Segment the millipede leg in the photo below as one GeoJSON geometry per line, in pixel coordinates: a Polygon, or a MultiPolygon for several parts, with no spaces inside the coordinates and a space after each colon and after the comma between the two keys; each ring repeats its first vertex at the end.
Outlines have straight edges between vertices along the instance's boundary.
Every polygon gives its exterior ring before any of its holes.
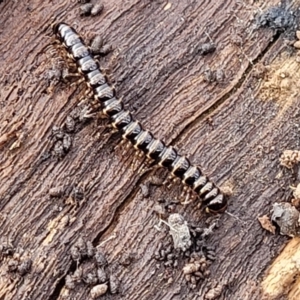
{"type": "Polygon", "coordinates": [[[80,73],[69,73],[67,76],[71,78],[73,77],[74,78],[80,78],[78,79],[73,82],[72,82],[70,86],[76,85],[76,84],[80,85],[81,83],[85,82],[85,80],[80,73]]]}
{"type": "Polygon", "coordinates": [[[168,188],[169,190],[174,183],[174,177],[171,173],[171,175],[167,175],[169,176],[163,181],[162,185],[166,186],[167,190],[168,188]]]}
{"type": "Polygon", "coordinates": [[[180,196],[180,199],[184,201],[180,201],[182,205],[186,205],[194,201],[195,200],[195,196],[194,192],[189,188],[190,187],[184,186],[183,190],[180,196]]]}

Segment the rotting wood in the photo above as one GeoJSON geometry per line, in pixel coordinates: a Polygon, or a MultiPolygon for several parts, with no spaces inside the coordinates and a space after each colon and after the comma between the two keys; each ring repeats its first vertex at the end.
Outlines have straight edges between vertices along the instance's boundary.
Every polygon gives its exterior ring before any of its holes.
{"type": "MultiPolygon", "coordinates": [[[[295,181],[295,174],[279,166],[278,158],[284,149],[299,149],[299,101],[298,95],[299,69],[296,50],[286,41],[293,39],[291,29],[277,34],[270,28],[254,29],[254,15],[278,3],[274,1],[250,3],[236,1],[219,2],[183,1],[178,2],[146,1],[105,1],[102,15],[92,18],[79,18],[78,3],[72,2],[44,4],[35,0],[30,2],[3,1],[0,5],[1,13],[0,55],[2,63],[0,95],[2,118],[0,129],[1,142],[0,149],[0,235],[16,248],[26,250],[24,255],[32,258],[31,270],[21,278],[7,271],[6,259],[0,266],[0,299],[63,299],[65,277],[76,268],[70,257],[70,247],[82,236],[100,246],[115,274],[121,281],[120,294],[114,295],[105,294],[104,299],[202,299],[211,290],[210,281],[216,280],[223,288],[221,299],[260,299],[260,283],[266,269],[280,250],[285,238],[264,232],[257,221],[257,216],[269,213],[272,203],[289,199],[290,193],[289,185],[295,181]],[[60,161],[47,156],[51,128],[55,125],[61,126],[84,92],[82,87],[61,83],[49,89],[47,75],[54,63],[48,45],[54,40],[49,26],[57,14],[84,35],[87,41],[95,34],[103,35],[105,42],[113,45],[113,52],[100,61],[102,66],[109,69],[118,93],[137,119],[158,136],[192,158],[194,164],[198,164],[220,185],[230,183],[235,191],[229,202],[228,213],[220,217],[219,226],[208,240],[209,245],[216,246],[216,260],[210,267],[210,279],[198,284],[196,290],[188,290],[182,274],[183,260],[168,275],[163,266],[157,268],[157,262],[153,257],[159,243],[167,238],[167,231],[158,232],[155,228],[159,220],[153,209],[158,198],[175,199],[178,195],[178,189],[151,186],[149,198],[141,200],[139,185],[149,181],[152,174],[166,176],[165,172],[145,171],[144,160],[133,156],[134,151],[117,146],[120,137],[108,134],[100,122],[94,119],[73,136],[73,146],[60,161]],[[78,186],[83,187],[84,197],[77,205],[72,205],[71,196],[53,198],[48,195],[50,189],[63,184],[70,190],[78,186]],[[222,70],[225,75],[222,81],[206,82],[204,72],[222,70]],[[197,50],[211,39],[217,50],[204,56],[197,50]],[[26,137],[17,148],[11,148],[23,131],[26,137]],[[130,257],[128,265],[119,264],[125,257],[130,257]],[[14,136],[10,136],[16,127],[17,131],[14,136]]],[[[204,227],[207,216],[193,203],[186,207],[177,206],[176,210],[188,221],[204,227]]],[[[87,299],[90,292],[88,285],[79,285],[68,295],[74,299],[87,299]]],[[[293,1],[289,9],[295,11],[299,6],[299,1],[293,1]]]]}

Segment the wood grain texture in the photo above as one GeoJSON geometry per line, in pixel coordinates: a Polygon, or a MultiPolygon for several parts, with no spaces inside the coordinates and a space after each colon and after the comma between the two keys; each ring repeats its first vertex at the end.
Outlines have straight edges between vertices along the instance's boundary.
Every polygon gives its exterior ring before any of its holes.
{"type": "MultiPolygon", "coordinates": [[[[15,278],[7,272],[7,261],[3,259],[0,268],[0,299],[63,299],[65,276],[75,269],[70,256],[70,248],[82,235],[96,246],[108,239],[101,247],[114,271],[121,281],[121,292],[117,295],[106,294],[102,299],[204,299],[210,281],[215,280],[225,285],[220,299],[261,299],[260,283],[266,270],[287,239],[264,232],[257,221],[258,216],[269,213],[274,202],[288,200],[291,194],[289,187],[296,179],[295,174],[280,167],[278,159],[284,149],[299,149],[299,64],[296,60],[297,51],[289,45],[296,28],[277,33],[271,28],[257,28],[254,16],[275,5],[276,1],[115,1],[103,1],[105,7],[101,16],[80,18],[77,1],[51,1],[43,3],[34,0],[18,2],[6,1],[1,2],[0,41],[1,73],[0,90],[1,123],[0,128],[0,235],[3,240],[10,238],[15,246],[23,249],[33,262],[31,271],[22,278],[15,278]],[[84,92],[84,86],[60,84],[51,92],[48,88],[47,73],[51,68],[54,59],[49,50],[54,38],[49,25],[55,21],[63,21],[75,27],[87,42],[95,34],[101,34],[105,41],[113,46],[113,52],[101,60],[101,65],[109,70],[110,77],[125,105],[145,127],[167,143],[173,145],[197,164],[219,185],[232,184],[234,193],[230,198],[228,212],[220,217],[220,226],[208,240],[209,244],[216,246],[217,259],[212,265],[210,278],[200,283],[195,291],[188,289],[181,271],[184,260],[172,271],[170,283],[164,279],[164,267],[157,268],[157,262],[153,257],[159,243],[168,237],[167,230],[157,231],[158,217],[153,210],[159,198],[174,199],[179,193],[177,188],[151,187],[149,198],[143,199],[140,188],[153,174],[166,178],[166,171],[148,171],[143,158],[134,157],[134,151],[118,145],[121,136],[108,132],[100,121],[93,120],[73,136],[73,144],[69,153],[60,161],[53,157],[42,159],[49,150],[51,130],[54,125],[61,126],[84,92]],[[84,188],[84,200],[78,205],[68,204],[68,199],[62,197],[55,199],[49,197],[49,189],[60,185],[69,186],[78,185],[84,188]],[[224,71],[225,77],[221,82],[206,83],[202,74],[208,69],[224,71]],[[216,46],[215,52],[201,56],[199,48],[211,39],[216,46]],[[118,262],[129,253],[134,253],[134,259],[126,268],[118,262]],[[11,147],[19,141],[19,147],[11,147]]],[[[197,203],[192,203],[186,207],[178,206],[177,210],[189,221],[205,226],[207,215],[197,207],[197,203]]],[[[66,299],[88,299],[90,287],[79,284],[66,299]]],[[[300,1],[292,1],[290,11],[297,11],[300,1]]]]}

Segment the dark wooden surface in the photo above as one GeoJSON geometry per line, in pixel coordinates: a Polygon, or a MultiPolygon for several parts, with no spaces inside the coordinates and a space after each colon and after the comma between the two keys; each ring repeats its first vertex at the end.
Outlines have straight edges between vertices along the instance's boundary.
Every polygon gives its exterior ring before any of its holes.
{"type": "MultiPolygon", "coordinates": [[[[34,1],[3,1],[0,5],[0,55],[1,63],[0,96],[1,118],[0,129],[0,235],[2,240],[11,239],[16,247],[23,249],[33,262],[31,271],[22,278],[15,278],[7,272],[6,259],[2,260],[0,267],[0,299],[63,299],[64,279],[74,265],[70,257],[70,247],[82,236],[97,246],[109,238],[101,247],[114,271],[121,281],[121,292],[116,295],[105,294],[104,299],[203,299],[209,282],[214,280],[225,285],[220,299],[261,299],[261,282],[265,271],[286,242],[286,238],[272,235],[260,227],[256,217],[269,213],[275,201],[289,200],[291,192],[288,186],[295,182],[297,175],[280,167],[278,159],[284,149],[299,149],[299,64],[296,60],[297,52],[289,41],[295,39],[295,25],[278,32],[271,28],[258,28],[255,21],[256,15],[278,3],[274,1],[113,1],[104,1],[104,10],[101,16],[80,18],[77,1],[54,1],[44,2],[34,1]],[[46,76],[54,60],[49,47],[54,39],[49,26],[53,21],[63,21],[75,27],[87,42],[95,34],[101,34],[106,42],[113,45],[113,51],[101,61],[101,65],[109,70],[110,77],[125,105],[142,123],[158,137],[171,144],[197,164],[220,186],[231,185],[233,189],[227,212],[220,217],[219,226],[209,238],[207,243],[216,246],[217,258],[210,268],[211,276],[192,290],[188,289],[181,271],[184,260],[171,273],[173,282],[163,279],[164,267],[156,268],[157,262],[153,257],[159,243],[168,237],[167,228],[160,232],[154,227],[160,221],[153,210],[159,198],[173,199],[179,195],[178,189],[152,186],[149,198],[143,199],[140,186],[150,181],[151,176],[167,177],[166,171],[148,171],[143,158],[136,157],[133,150],[118,146],[121,137],[105,129],[104,123],[94,119],[72,137],[74,143],[69,153],[61,160],[51,157],[42,161],[41,156],[49,151],[51,129],[54,125],[61,126],[84,92],[84,85],[59,84],[50,92],[46,76]],[[77,206],[68,203],[66,198],[49,198],[49,189],[58,185],[71,186],[75,184],[83,187],[85,199],[77,206]],[[222,81],[209,83],[204,80],[203,72],[208,68],[212,70],[221,69],[225,75],[222,81]],[[201,55],[199,48],[211,39],[217,47],[214,53],[201,55]],[[128,253],[134,253],[134,258],[130,265],[125,267],[119,263],[128,253]]],[[[189,221],[204,226],[208,217],[194,202],[185,207],[179,205],[176,209],[189,221]]],[[[88,299],[90,287],[79,284],[67,299],[88,299]]],[[[289,11],[296,11],[300,1],[292,1],[289,11]]]]}

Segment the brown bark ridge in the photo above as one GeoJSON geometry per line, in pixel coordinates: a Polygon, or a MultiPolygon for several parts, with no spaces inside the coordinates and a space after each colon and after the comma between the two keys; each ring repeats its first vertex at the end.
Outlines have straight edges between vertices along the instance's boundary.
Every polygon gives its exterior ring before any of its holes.
{"type": "MultiPolygon", "coordinates": [[[[289,42],[294,39],[299,1],[292,1],[286,8],[280,7],[283,16],[276,18],[280,11],[273,10],[258,22],[256,16],[278,5],[278,1],[103,1],[104,9],[101,15],[93,17],[79,17],[77,1],[4,1],[0,2],[0,54],[1,62],[0,101],[1,109],[0,138],[0,232],[1,238],[0,299],[90,299],[93,285],[88,279],[75,281],[74,287],[66,287],[68,276],[80,268],[92,268],[95,262],[87,256],[76,262],[70,256],[80,238],[90,241],[104,253],[108,261],[109,272],[121,281],[118,293],[105,292],[102,299],[261,299],[261,284],[265,271],[279,253],[287,238],[278,235],[274,236],[260,228],[257,217],[269,213],[274,202],[288,200],[291,193],[289,186],[296,181],[296,174],[279,166],[278,158],[284,149],[299,149],[299,66],[296,49],[289,42]],[[152,175],[165,180],[167,171],[148,169],[144,159],[134,155],[134,150],[120,145],[120,135],[111,132],[96,117],[71,134],[72,145],[68,153],[60,158],[54,155],[52,131],[53,126],[62,126],[85,92],[84,85],[64,83],[53,84],[50,74],[54,64],[59,65],[63,50],[53,54],[51,48],[54,39],[49,25],[56,21],[63,21],[76,28],[87,42],[95,34],[102,35],[106,43],[113,45],[113,51],[100,60],[101,66],[109,70],[111,81],[128,109],[155,135],[185,154],[220,186],[231,185],[233,190],[226,213],[220,216],[217,227],[205,243],[216,248],[216,259],[209,268],[210,275],[197,283],[196,289],[190,289],[182,272],[187,257],[179,257],[177,268],[166,267],[153,257],[159,246],[170,238],[167,227],[157,231],[159,216],[155,211],[159,198],[167,203],[179,196],[180,190],[174,185],[169,188],[150,184],[152,175]],[[207,55],[201,46],[212,42],[217,48],[207,55]],[[141,190],[149,184],[149,198],[141,190]],[[220,290],[214,296],[213,288],[220,290]]],[[[201,227],[209,226],[211,221],[195,200],[187,205],[176,205],[174,210],[183,215],[186,221],[201,227]]],[[[275,296],[279,299],[289,287],[275,296]]]]}

